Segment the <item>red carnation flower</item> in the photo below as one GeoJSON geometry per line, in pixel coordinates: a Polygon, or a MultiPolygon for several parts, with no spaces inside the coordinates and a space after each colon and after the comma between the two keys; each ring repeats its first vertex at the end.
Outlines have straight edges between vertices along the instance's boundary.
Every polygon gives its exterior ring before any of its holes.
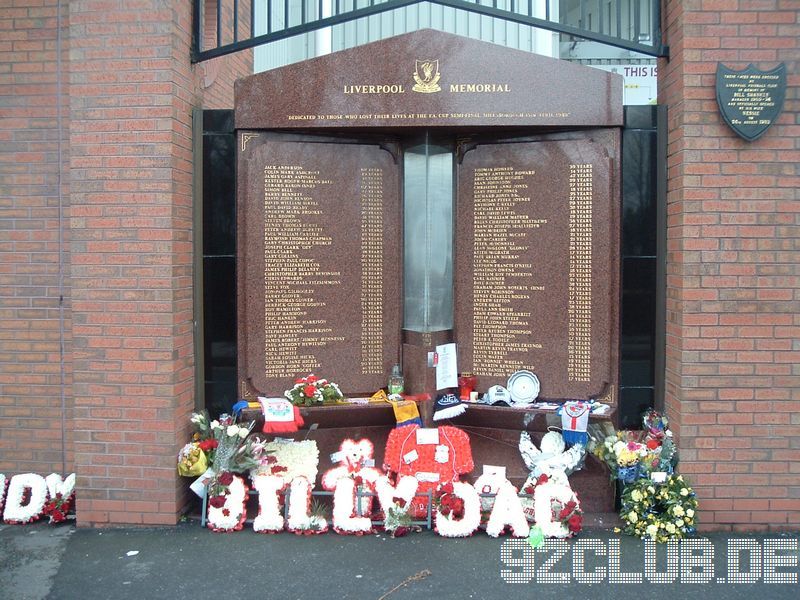
{"type": "Polygon", "coordinates": [[[575,501],[571,500],[566,503],[565,507],[570,513],[574,511],[577,507],[577,503],[575,501]]]}
{"type": "Polygon", "coordinates": [[[462,498],[454,498],[452,505],[453,512],[458,515],[462,514],[464,510],[464,504],[462,498]]]}
{"type": "Polygon", "coordinates": [[[61,522],[65,520],[65,516],[62,512],[57,509],[52,513],[51,520],[54,522],[61,522]]]}
{"type": "Polygon", "coordinates": [[[227,517],[231,514],[230,513],[229,509],[225,508],[222,511],[223,516],[227,517]]]}
{"type": "Polygon", "coordinates": [[[309,384],[309,385],[304,386],[303,391],[306,396],[313,397],[315,394],[317,388],[314,386],[309,384]]]}
{"type": "Polygon", "coordinates": [[[582,516],[577,514],[576,514],[569,518],[568,525],[569,531],[573,533],[577,533],[581,530],[582,526],[582,516]]]}
{"type": "Polygon", "coordinates": [[[450,514],[451,510],[448,506],[443,504],[440,508],[440,513],[445,516],[447,516],[450,514]]]}
{"type": "Polygon", "coordinates": [[[198,443],[198,447],[205,452],[215,449],[218,445],[218,441],[215,439],[209,439],[198,443]]]}
{"type": "Polygon", "coordinates": [[[209,503],[212,507],[217,508],[222,508],[225,504],[226,501],[224,496],[214,496],[209,499],[209,503]]]}
{"type": "Polygon", "coordinates": [[[646,445],[649,450],[654,450],[658,448],[661,445],[659,441],[655,439],[651,439],[647,441],[646,445]]]}
{"type": "Polygon", "coordinates": [[[559,520],[563,520],[570,516],[570,515],[572,511],[568,510],[569,509],[565,508],[560,511],[559,516],[559,520]]]}
{"type": "Polygon", "coordinates": [[[529,485],[525,487],[523,491],[525,494],[529,494],[529,495],[534,493],[534,487],[533,485],[529,485]]]}
{"type": "Polygon", "coordinates": [[[226,486],[230,485],[233,481],[233,474],[227,471],[220,474],[218,478],[218,482],[222,485],[226,486]]]}
{"type": "Polygon", "coordinates": [[[536,484],[539,485],[546,483],[549,481],[549,476],[545,474],[541,474],[537,479],[536,484]]]}
{"type": "Polygon", "coordinates": [[[453,483],[449,482],[445,484],[441,488],[443,493],[452,494],[454,491],[453,483]]]}
{"type": "Polygon", "coordinates": [[[310,374],[306,379],[307,382],[312,383],[316,382],[318,379],[314,374],[310,374]]]}

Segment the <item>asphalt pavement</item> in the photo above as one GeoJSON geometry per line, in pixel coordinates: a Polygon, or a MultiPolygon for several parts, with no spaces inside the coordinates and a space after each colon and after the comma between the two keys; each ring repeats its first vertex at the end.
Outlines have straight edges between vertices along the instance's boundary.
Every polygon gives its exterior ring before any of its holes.
{"type": "Polygon", "coordinates": [[[674,546],[653,546],[606,529],[589,529],[567,542],[552,542],[535,550],[524,540],[492,539],[482,531],[467,539],[446,539],[430,531],[416,532],[394,540],[381,533],[359,537],[328,534],[306,537],[286,533],[267,535],[254,533],[250,526],[237,533],[215,533],[201,527],[196,520],[168,528],[78,529],[69,524],[0,525],[0,598],[12,600],[129,600],[343,598],[386,600],[472,598],[607,598],[617,600],[661,597],[745,599],[795,599],[800,596],[799,533],[732,534],[703,534],[674,546]]]}

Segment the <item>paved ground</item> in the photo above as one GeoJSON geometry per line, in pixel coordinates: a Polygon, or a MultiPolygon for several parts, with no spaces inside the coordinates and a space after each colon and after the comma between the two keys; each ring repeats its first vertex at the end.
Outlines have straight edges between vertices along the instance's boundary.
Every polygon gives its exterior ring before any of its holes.
{"type": "Polygon", "coordinates": [[[620,600],[628,598],[726,598],[796,599],[799,595],[798,534],[710,535],[675,548],[671,568],[667,563],[667,547],[658,546],[655,562],[640,541],[600,529],[588,530],[563,545],[564,556],[556,562],[554,552],[533,551],[525,542],[489,538],[484,532],[463,540],[446,539],[426,531],[395,540],[377,534],[360,538],[329,534],[307,538],[289,534],[259,535],[248,529],[232,534],[216,534],[190,522],[169,529],[76,529],[69,525],[51,527],[42,523],[23,526],[0,525],[0,596],[3,600],[110,599],[121,600],[182,599],[343,598],[400,600],[404,598],[558,598],[587,597],[620,600]],[[739,571],[756,583],[733,584],[728,556],[736,543],[751,549],[741,555],[739,571]],[[610,579],[626,577],[641,583],[610,583],[610,579]],[[791,583],[764,583],[771,577],[784,578],[791,583]],[[563,583],[544,583],[552,576],[563,583]],[[789,549],[775,552],[772,548],[782,545],[789,549]],[[546,564],[549,556],[555,563],[550,569],[546,564]],[[675,583],[654,583],[665,578],[675,583]],[[711,580],[701,585],[693,580],[711,580]],[[614,557],[621,556],[618,568],[614,557]],[[710,555],[713,551],[713,574],[710,555]]]}

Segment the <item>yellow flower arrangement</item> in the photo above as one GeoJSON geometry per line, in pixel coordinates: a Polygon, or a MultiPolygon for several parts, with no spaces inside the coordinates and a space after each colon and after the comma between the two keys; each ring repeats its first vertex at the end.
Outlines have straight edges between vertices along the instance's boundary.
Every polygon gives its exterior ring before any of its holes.
{"type": "Polygon", "coordinates": [[[650,539],[660,543],[673,539],[681,539],[696,532],[695,519],[698,503],[694,493],[681,476],[672,475],[666,479],[664,483],[658,484],[643,478],[626,487],[622,497],[622,505],[620,516],[624,525],[621,530],[627,534],[636,536],[642,539],[650,539]]]}

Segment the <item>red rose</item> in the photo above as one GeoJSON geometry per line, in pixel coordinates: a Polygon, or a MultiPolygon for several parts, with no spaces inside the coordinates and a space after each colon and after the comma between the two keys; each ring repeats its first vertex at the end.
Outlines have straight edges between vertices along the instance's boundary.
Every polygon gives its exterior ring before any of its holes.
{"type": "Polygon", "coordinates": [[[546,483],[549,481],[549,476],[545,474],[541,474],[537,479],[536,484],[539,485],[546,483]]]}
{"type": "Polygon", "coordinates": [[[565,507],[570,513],[574,511],[577,507],[577,503],[576,502],[571,500],[566,503],[565,507]]]}
{"type": "Polygon", "coordinates": [[[443,493],[451,494],[454,492],[453,483],[449,482],[445,484],[441,488],[443,493]]]}
{"type": "Polygon", "coordinates": [[[233,474],[227,471],[220,474],[218,478],[218,482],[222,485],[226,486],[230,485],[233,481],[233,474]]]}
{"type": "Polygon", "coordinates": [[[464,504],[462,498],[454,498],[452,505],[453,512],[457,515],[462,515],[464,508],[464,504]]]}
{"type": "Polygon", "coordinates": [[[450,514],[451,510],[448,506],[443,504],[440,508],[440,513],[445,516],[447,516],[450,514]]]}
{"type": "Polygon", "coordinates": [[[654,450],[658,448],[661,445],[659,441],[654,439],[651,439],[647,441],[646,445],[649,450],[654,450]]]}
{"type": "Polygon", "coordinates": [[[568,525],[569,531],[573,533],[577,533],[581,530],[582,526],[582,516],[577,514],[576,514],[569,518],[568,525]]]}
{"type": "Polygon", "coordinates": [[[57,509],[52,513],[51,517],[53,522],[60,522],[64,520],[65,520],[65,516],[62,512],[57,509]]]}
{"type": "Polygon", "coordinates": [[[534,493],[534,487],[533,485],[529,485],[525,487],[523,491],[524,493],[530,495],[534,493]]]}
{"type": "Polygon", "coordinates": [[[312,398],[315,394],[317,388],[315,386],[311,385],[307,385],[303,388],[303,393],[307,396],[312,398]]]}
{"type": "Polygon", "coordinates": [[[559,520],[563,520],[570,516],[570,515],[572,511],[571,511],[566,508],[565,508],[560,511],[559,516],[559,520]]]}
{"type": "Polygon", "coordinates": [[[209,451],[218,447],[218,441],[215,439],[209,439],[198,443],[198,447],[205,452],[209,451]]]}
{"type": "Polygon", "coordinates": [[[314,374],[310,374],[306,379],[307,382],[312,383],[316,382],[318,379],[314,374]]]}
{"type": "Polygon", "coordinates": [[[214,496],[209,499],[209,504],[213,507],[218,509],[224,507],[226,500],[224,496],[214,496]]]}

